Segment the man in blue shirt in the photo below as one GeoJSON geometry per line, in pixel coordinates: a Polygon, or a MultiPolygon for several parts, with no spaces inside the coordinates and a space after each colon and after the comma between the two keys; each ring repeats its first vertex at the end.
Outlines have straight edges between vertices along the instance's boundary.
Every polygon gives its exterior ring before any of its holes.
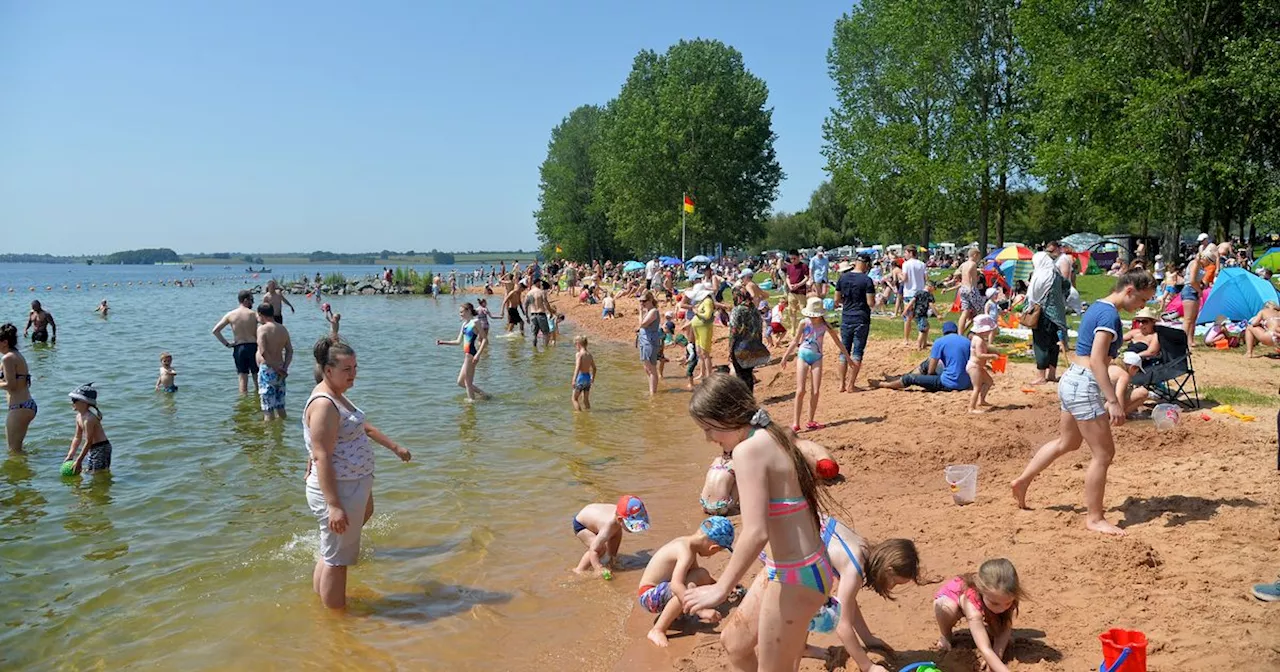
{"type": "Polygon", "coordinates": [[[840,391],[858,391],[856,384],[870,331],[871,304],[874,300],[875,282],[865,273],[870,265],[870,257],[864,254],[859,256],[856,264],[841,263],[839,267],[841,273],[836,284],[836,305],[842,308],[841,337],[846,350],[850,353],[852,362],[845,362],[842,356],[840,364],[841,384],[840,391]],[[846,372],[852,368],[852,377],[846,385],[846,372]]]}
{"type": "Polygon", "coordinates": [[[972,384],[966,370],[970,353],[970,343],[968,339],[958,334],[958,327],[954,321],[947,321],[942,326],[943,336],[934,342],[928,361],[921,364],[917,372],[906,374],[896,379],[881,381],[871,380],[872,388],[898,390],[913,386],[920,387],[930,392],[943,391],[959,391],[971,389],[972,384]]]}
{"type": "Polygon", "coordinates": [[[828,280],[829,264],[829,260],[826,255],[823,247],[818,247],[816,253],[809,261],[810,276],[812,280],[812,289],[816,291],[819,296],[825,299],[829,286],[828,280]]]}

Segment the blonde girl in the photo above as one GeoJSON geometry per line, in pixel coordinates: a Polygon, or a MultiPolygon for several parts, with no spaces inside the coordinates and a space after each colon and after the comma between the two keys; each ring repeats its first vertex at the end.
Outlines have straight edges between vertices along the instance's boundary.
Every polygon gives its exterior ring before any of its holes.
{"type": "Polygon", "coordinates": [[[710,442],[721,446],[725,458],[733,461],[743,524],[731,560],[715,584],[691,589],[685,592],[684,607],[686,614],[720,606],[758,558],[766,564],[755,589],[748,592],[738,610],[746,614],[758,614],[757,618],[733,617],[721,636],[733,670],[794,671],[805,649],[808,622],[830,595],[833,581],[832,568],[820,535],[819,513],[821,493],[816,478],[790,432],[770,420],[741,378],[715,373],[695,389],[690,402],[690,414],[710,442]]]}
{"type": "Polygon", "coordinates": [[[824,320],[823,299],[810,296],[805,307],[801,312],[806,317],[797,327],[797,336],[792,341],[781,360],[780,371],[774,377],[783,374],[788,359],[793,353],[797,354],[796,367],[796,390],[792,430],[799,433],[806,393],[812,385],[806,428],[811,431],[824,428],[814,420],[819,402],[823,370],[822,343],[828,336],[847,362],[850,356],[844,345],[824,320]]]}
{"type": "Polygon", "coordinates": [[[1013,618],[1017,613],[1020,600],[1027,598],[1013,565],[1008,559],[998,558],[984,561],[977,572],[955,577],[942,586],[935,595],[934,610],[941,635],[937,645],[939,650],[946,651],[951,648],[952,630],[962,617],[966,619],[976,648],[991,672],[1010,672],[1002,660],[1011,641],[1013,618]]]}

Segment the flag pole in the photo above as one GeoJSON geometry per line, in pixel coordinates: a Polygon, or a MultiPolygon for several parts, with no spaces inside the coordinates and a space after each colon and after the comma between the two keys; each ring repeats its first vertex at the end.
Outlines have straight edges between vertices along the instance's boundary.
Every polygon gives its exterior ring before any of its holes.
{"type": "Polygon", "coordinates": [[[680,205],[680,209],[682,217],[682,238],[681,259],[682,263],[687,261],[686,252],[686,214],[685,202],[687,198],[687,192],[682,193],[682,199],[680,205]]]}

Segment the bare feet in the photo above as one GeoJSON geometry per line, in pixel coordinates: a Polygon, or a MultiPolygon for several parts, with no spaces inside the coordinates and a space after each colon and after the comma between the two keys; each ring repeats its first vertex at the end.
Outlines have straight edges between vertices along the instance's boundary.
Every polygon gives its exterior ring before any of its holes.
{"type": "Polygon", "coordinates": [[[1046,384],[1050,381],[1046,380],[1048,379],[1038,378],[1028,383],[1028,385],[1033,386],[1038,386],[1046,384]]]}
{"type": "Polygon", "coordinates": [[[705,623],[716,624],[722,620],[723,616],[717,609],[704,609],[696,612],[696,614],[701,621],[705,623]]]}
{"type": "Polygon", "coordinates": [[[848,387],[848,389],[843,391],[851,393],[855,393],[864,391],[864,389],[856,385],[852,385],[848,387]]]}
{"type": "Polygon", "coordinates": [[[1087,522],[1086,527],[1093,531],[1115,536],[1127,536],[1127,532],[1123,530],[1103,519],[1103,520],[1087,522]]]}
{"type": "Polygon", "coordinates": [[[647,638],[654,644],[660,648],[667,648],[669,644],[668,639],[664,633],[655,629],[651,629],[647,634],[647,638]]]}
{"type": "Polygon", "coordinates": [[[968,411],[973,414],[984,414],[988,412],[988,409],[982,408],[972,408],[968,411]]]}
{"type": "Polygon", "coordinates": [[[874,379],[870,379],[868,383],[871,389],[880,389],[881,381],[874,379]]]}
{"type": "Polygon", "coordinates": [[[1019,508],[1024,510],[1030,508],[1026,505],[1025,498],[1029,483],[1021,483],[1017,480],[1011,481],[1011,490],[1019,508]]]}
{"type": "Polygon", "coordinates": [[[952,645],[948,637],[942,636],[935,644],[936,649],[941,652],[946,652],[951,650],[952,645]]]}

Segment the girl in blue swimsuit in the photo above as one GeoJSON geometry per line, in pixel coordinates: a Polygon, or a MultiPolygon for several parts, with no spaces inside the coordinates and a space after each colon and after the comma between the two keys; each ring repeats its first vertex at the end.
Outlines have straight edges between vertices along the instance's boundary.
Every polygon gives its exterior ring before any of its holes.
{"type": "Polygon", "coordinates": [[[807,430],[823,429],[823,425],[815,422],[816,410],[819,403],[823,369],[823,340],[829,336],[846,361],[851,357],[840,339],[835,335],[825,321],[825,312],[822,298],[810,297],[805,308],[801,312],[807,318],[798,324],[797,335],[782,358],[779,372],[774,378],[784,372],[788,360],[793,352],[797,354],[796,367],[796,390],[792,430],[799,433],[806,393],[812,387],[809,405],[807,430]]]}
{"type": "Polygon", "coordinates": [[[476,365],[487,344],[487,339],[481,339],[482,329],[479,323],[475,309],[469,301],[459,307],[459,316],[463,322],[458,338],[450,341],[437,340],[436,345],[463,346],[463,362],[456,384],[465,390],[469,401],[474,401],[478,398],[487,398],[488,395],[473,384],[476,365]]]}
{"type": "Polygon", "coordinates": [[[31,377],[27,363],[17,349],[18,338],[16,326],[10,323],[5,323],[0,328],[0,389],[4,389],[7,396],[8,410],[5,421],[7,447],[11,453],[22,453],[24,440],[30,425],[37,413],[38,406],[30,394],[31,377]]]}

